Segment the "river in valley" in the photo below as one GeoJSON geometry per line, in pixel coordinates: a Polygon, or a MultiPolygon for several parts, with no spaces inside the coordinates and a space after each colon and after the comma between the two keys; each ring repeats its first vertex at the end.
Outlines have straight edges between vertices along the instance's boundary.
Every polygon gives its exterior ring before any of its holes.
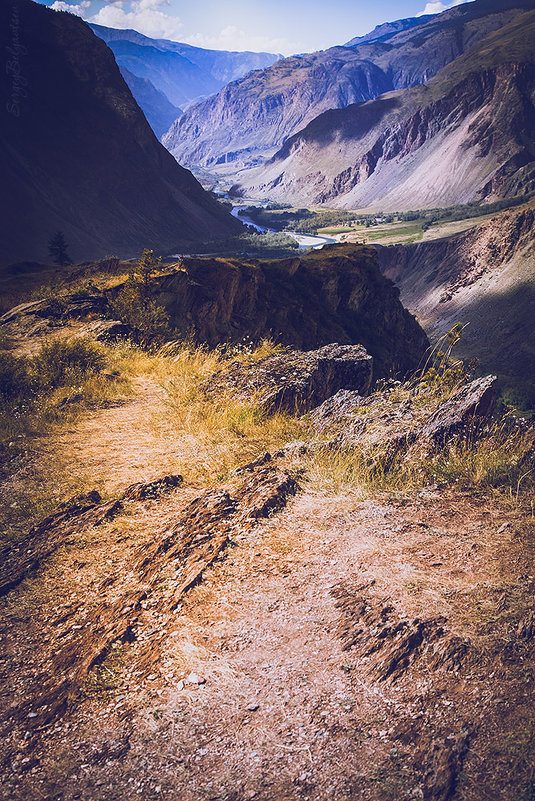
{"type": "MultiPolygon", "coordinates": [[[[331,237],[323,236],[306,235],[290,231],[281,232],[287,234],[297,241],[301,249],[311,248],[315,249],[319,249],[328,244],[335,243],[337,240],[331,237]]],[[[231,212],[232,215],[243,223],[252,226],[258,233],[282,233],[274,229],[266,228],[258,225],[246,215],[239,213],[252,206],[262,208],[264,204],[252,201],[243,205],[234,206],[231,212]]]]}

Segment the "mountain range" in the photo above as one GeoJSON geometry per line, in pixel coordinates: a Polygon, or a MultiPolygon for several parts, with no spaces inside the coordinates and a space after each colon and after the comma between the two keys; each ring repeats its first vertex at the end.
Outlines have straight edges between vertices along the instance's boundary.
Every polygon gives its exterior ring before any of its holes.
{"type": "Polygon", "coordinates": [[[424,85],[382,95],[375,100],[323,113],[287,141],[266,165],[241,179],[241,191],[250,196],[264,196],[299,204],[326,204],[344,208],[399,210],[455,205],[478,200],[491,200],[535,191],[535,54],[532,43],[535,39],[535,10],[517,13],[511,22],[484,37],[424,85]]]}
{"type": "Polygon", "coordinates": [[[533,0],[475,0],[436,15],[406,20],[381,26],[369,35],[353,40],[346,45],[315,53],[283,59],[263,70],[253,72],[226,86],[216,95],[194,105],[172,125],[162,141],[181,163],[234,175],[242,168],[261,164],[274,155],[287,139],[303,129],[323,112],[371,100],[385,93],[422,84],[491,33],[510,23],[522,10],[533,8],[533,0]]]}
{"type": "Polygon", "coordinates": [[[93,31],[109,45],[133,95],[159,138],[182,113],[182,108],[202,97],[214,94],[229,82],[236,80],[252,70],[263,69],[278,60],[278,55],[267,53],[222,51],[206,49],[164,39],[154,39],[132,30],[120,30],[92,24],[93,31]]]}
{"type": "Polygon", "coordinates": [[[4,52],[11,52],[14,69],[1,71],[0,90],[11,101],[3,106],[0,139],[3,157],[0,169],[0,204],[2,208],[2,260],[47,259],[47,244],[58,229],[64,232],[72,258],[78,261],[107,255],[136,256],[144,247],[165,250],[184,242],[227,236],[242,226],[202,189],[190,172],[182,168],[157,140],[122,77],[111,51],[80,18],[25,0],[20,0],[16,19],[7,3],[0,6],[0,40],[4,52]]]}

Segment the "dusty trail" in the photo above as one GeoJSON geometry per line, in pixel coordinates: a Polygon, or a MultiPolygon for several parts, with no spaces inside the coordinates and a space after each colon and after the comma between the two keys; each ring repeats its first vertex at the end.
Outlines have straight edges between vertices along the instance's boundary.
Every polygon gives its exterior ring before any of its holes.
{"type": "Polygon", "coordinates": [[[133,378],[133,395],[107,408],[99,409],[84,417],[73,426],[46,441],[42,448],[42,458],[37,468],[52,460],[60,460],[62,473],[77,475],[84,483],[96,482],[102,484],[107,494],[112,494],[134,482],[151,480],[156,476],[177,471],[177,466],[187,452],[187,445],[177,437],[165,408],[166,390],[155,380],[145,376],[133,378]]]}
{"type": "MultiPolygon", "coordinates": [[[[516,642],[517,661],[503,655],[524,600],[534,588],[526,522],[517,509],[489,506],[458,490],[429,489],[401,498],[329,494],[306,484],[282,512],[237,533],[176,609],[140,617],[136,644],[109,651],[93,670],[93,677],[63,715],[33,732],[31,719],[17,741],[5,734],[5,745],[16,744],[18,753],[6,762],[3,798],[117,801],[168,798],[177,801],[350,801],[396,801],[403,799],[474,801],[517,798],[514,757],[496,752],[495,732],[529,731],[531,684],[521,664],[528,652],[516,642]],[[444,620],[444,635],[406,650],[395,626],[414,619],[444,620]],[[450,633],[469,643],[461,664],[432,661],[444,655],[450,633]],[[395,680],[379,678],[384,654],[397,659],[401,669],[395,680]],[[141,642],[156,656],[145,669],[132,656],[141,642]],[[342,597],[356,608],[362,595],[366,611],[351,618],[339,604],[342,597]],[[348,631],[356,644],[347,649],[348,631]]],[[[182,514],[199,489],[185,485],[155,500],[127,506],[121,515],[67,543],[33,576],[4,600],[3,655],[0,661],[9,713],[36,676],[39,649],[54,651],[61,628],[51,624],[65,608],[96,602],[104,579],[123,575],[134,585],[133,554],[150,545],[182,514]]],[[[134,398],[123,405],[100,410],[45,445],[41,465],[57,453],[65,470],[99,477],[108,491],[180,469],[178,456],[190,445],[174,438],[158,384],[143,379],[134,398]]]]}

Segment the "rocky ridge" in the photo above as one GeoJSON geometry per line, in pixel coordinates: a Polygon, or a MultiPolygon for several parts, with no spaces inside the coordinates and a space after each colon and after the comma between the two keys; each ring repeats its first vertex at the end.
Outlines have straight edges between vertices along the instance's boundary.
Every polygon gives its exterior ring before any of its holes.
{"type": "Polygon", "coordinates": [[[535,25],[535,11],[520,14],[510,23],[483,39],[421,87],[388,94],[368,103],[353,105],[318,116],[302,131],[288,139],[268,164],[240,179],[240,191],[249,197],[264,196],[293,203],[324,204],[340,207],[397,210],[453,205],[480,199],[493,199],[531,192],[535,187],[531,120],[535,114],[533,54],[528,44],[535,25]],[[442,168],[446,161],[448,165],[447,175],[442,168]]]}
{"type": "Polygon", "coordinates": [[[147,79],[139,77],[124,67],[120,67],[120,71],[134,98],[144,114],[155,135],[159,138],[166,132],[171,124],[183,113],[182,109],[172,104],[163,93],[159,90],[147,79]]]}
{"type": "Polygon", "coordinates": [[[178,160],[187,165],[202,166],[231,175],[262,162],[279,148],[287,138],[295,134],[323,112],[370,100],[385,92],[422,84],[489,33],[507,24],[529,4],[507,1],[478,0],[456,7],[433,17],[422,17],[417,25],[399,31],[393,30],[390,36],[348,47],[337,47],[321,52],[283,59],[267,69],[253,73],[225,87],[215,96],[196,104],[174,123],[162,141],[178,160]]]}

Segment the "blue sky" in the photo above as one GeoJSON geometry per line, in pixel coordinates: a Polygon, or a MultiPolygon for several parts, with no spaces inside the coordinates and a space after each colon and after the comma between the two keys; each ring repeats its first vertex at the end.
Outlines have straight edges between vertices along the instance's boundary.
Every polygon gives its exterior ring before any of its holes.
{"type": "Polygon", "coordinates": [[[68,10],[90,21],[117,28],[133,28],[151,37],[172,39],[210,48],[233,50],[249,50],[279,52],[285,55],[322,49],[338,44],[342,44],[355,36],[364,34],[383,22],[426,13],[435,13],[459,4],[458,0],[311,0],[45,0],[39,1],[60,10],[68,10]]]}

